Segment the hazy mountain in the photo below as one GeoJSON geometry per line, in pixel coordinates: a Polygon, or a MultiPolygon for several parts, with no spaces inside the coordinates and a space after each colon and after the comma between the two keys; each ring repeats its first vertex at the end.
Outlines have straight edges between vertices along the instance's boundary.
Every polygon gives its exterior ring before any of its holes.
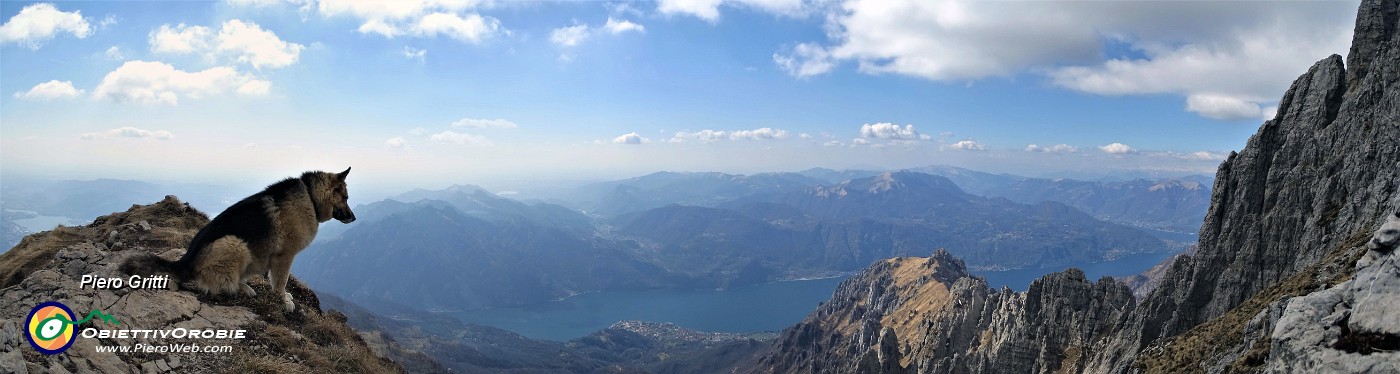
{"type": "MultiPolygon", "coordinates": [[[[415,190],[373,203],[359,205],[354,207],[360,226],[426,205],[450,207],[466,215],[489,221],[529,222],[535,225],[558,228],[583,236],[591,236],[595,230],[591,219],[574,210],[562,206],[544,203],[528,204],[495,195],[479,187],[470,185],[455,185],[443,190],[415,190]]],[[[324,225],[317,238],[318,243],[337,238],[352,226],[343,225],[324,225]]]]}
{"type": "Polygon", "coordinates": [[[596,214],[608,217],[675,204],[695,206],[710,206],[757,193],[769,192],[808,187],[821,184],[821,180],[794,173],[764,173],[745,176],[713,172],[700,173],[659,172],[640,177],[616,181],[591,184],[579,188],[572,198],[577,208],[596,214]]]}
{"type": "Polygon", "coordinates": [[[427,309],[460,309],[499,305],[516,305],[560,298],[582,292],[606,289],[650,289],[688,286],[689,280],[677,277],[628,250],[629,243],[592,238],[557,226],[544,226],[528,220],[506,220],[490,221],[463,213],[454,207],[437,201],[420,201],[397,213],[369,222],[355,224],[337,238],[313,244],[298,257],[293,271],[308,282],[362,303],[390,302],[427,309]]]}
{"type": "Polygon", "coordinates": [[[771,272],[793,276],[814,273],[858,270],[879,259],[898,256],[926,256],[941,247],[956,251],[977,268],[1049,267],[1079,262],[1096,262],[1122,254],[1169,251],[1164,243],[1136,229],[1098,221],[1063,204],[1048,202],[1032,206],[966,194],[946,178],[921,173],[899,172],[850,181],[831,187],[819,186],[796,192],[748,197],[716,209],[675,205],[618,217],[619,231],[645,239],[644,249],[657,252],[657,259],[676,269],[700,267],[702,271],[723,271],[739,276],[771,272]]]}
{"type": "Polygon", "coordinates": [[[912,170],[947,177],[968,193],[988,197],[1003,197],[1016,202],[1031,204],[1047,201],[1064,203],[1102,220],[1135,226],[1169,231],[1193,233],[1199,229],[1208,206],[1211,190],[1211,177],[1200,176],[1166,179],[1138,179],[1112,182],[1033,178],[1004,174],[994,174],[947,166],[931,166],[912,170]]]}

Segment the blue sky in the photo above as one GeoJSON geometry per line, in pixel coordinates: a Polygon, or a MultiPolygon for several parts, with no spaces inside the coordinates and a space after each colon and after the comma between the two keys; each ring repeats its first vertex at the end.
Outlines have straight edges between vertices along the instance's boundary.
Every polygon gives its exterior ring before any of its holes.
{"type": "Polygon", "coordinates": [[[1294,78],[1328,54],[1346,54],[1356,2],[1003,2],[859,0],[672,0],[657,2],[574,2],[241,0],[222,2],[0,2],[0,165],[5,173],[77,179],[109,178],[193,181],[270,180],[304,170],[355,167],[366,183],[385,189],[530,180],[616,178],[663,170],[753,173],[823,167],[897,168],[941,164],[1032,175],[1159,174],[1211,173],[1227,152],[1243,147],[1294,78]]]}

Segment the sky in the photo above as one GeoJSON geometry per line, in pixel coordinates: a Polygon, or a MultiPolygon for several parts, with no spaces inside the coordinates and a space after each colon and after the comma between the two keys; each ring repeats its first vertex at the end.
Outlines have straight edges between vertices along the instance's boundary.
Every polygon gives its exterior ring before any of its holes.
{"type": "Polygon", "coordinates": [[[208,183],[274,180],[308,170],[340,170],[353,165],[355,181],[386,190],[468,183],[502,186],[530,181],[624,178],[662,170],[748,173],[826,168],[901,168],[940,164],[1035,176],[1152,175],[1211,174],[1230,151],[1238,150],[1272,112],[1289,84],[1318,60],[1348,51],[1356,1],[1178,1],[668,0],[660,2],[431,0],[416,1],[234,0],[219,2],[0,2],[0,175],[71,179],[116,178],[208,183]]]}

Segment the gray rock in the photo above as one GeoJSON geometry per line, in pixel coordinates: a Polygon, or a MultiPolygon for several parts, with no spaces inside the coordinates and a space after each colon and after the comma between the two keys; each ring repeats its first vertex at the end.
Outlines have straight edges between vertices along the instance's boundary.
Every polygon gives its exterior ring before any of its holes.
{"type": "Polygon", "coordinates": [[[0,372],[24,374],[29,372],[25,361],[20,350],[11,350],[6,352],[0,353],[0,372]]]}

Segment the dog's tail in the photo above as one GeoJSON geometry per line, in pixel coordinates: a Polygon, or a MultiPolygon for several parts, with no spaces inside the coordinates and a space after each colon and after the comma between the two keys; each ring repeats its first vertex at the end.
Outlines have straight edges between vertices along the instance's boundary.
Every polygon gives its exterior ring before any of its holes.
{"type": "Polygon", "coordinates": [[[188,266],[184,266],[180,261],[172,261],[166,260],[148,252],[143,252],[127,258],[120,267],[121,271],[126,274],[137,275],[142,275],[169,274],[179,280],[189,279],[191,274],[188,266]]]}

